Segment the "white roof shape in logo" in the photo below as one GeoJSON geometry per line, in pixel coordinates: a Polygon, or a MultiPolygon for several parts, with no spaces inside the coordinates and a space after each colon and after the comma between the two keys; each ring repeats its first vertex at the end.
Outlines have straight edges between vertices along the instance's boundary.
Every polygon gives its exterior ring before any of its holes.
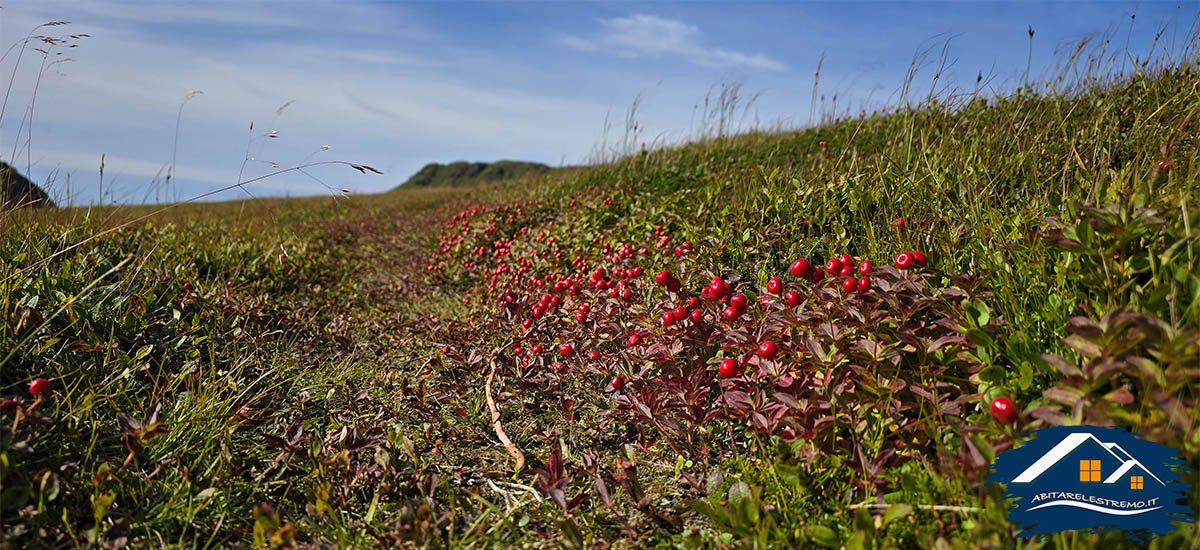
{"type": "Polygon", "coordinates": [[[1052,467],[1082,444],[1090,440],[1095,442],[1107,451],[1123,465],[1102,482],[1108,484],[1114,483],[1136,466],[1161,484],[1166,484],[1151,472],[1142,464],[1116,443],[1104,443],[1091,434],[1084,432],[1076,432],[1068,435],[1049,451],[1011,481],[1015,483],[1030,483],[1047,470],[1052,467]]]}

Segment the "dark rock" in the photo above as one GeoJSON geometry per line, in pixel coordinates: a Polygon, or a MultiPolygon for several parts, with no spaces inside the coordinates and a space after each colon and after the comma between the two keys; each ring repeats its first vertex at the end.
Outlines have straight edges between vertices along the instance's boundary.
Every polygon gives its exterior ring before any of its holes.
{"type": "Polygon", "coordinates": [[[0,161],[0,208],[41,207],[52,207],[56,206],[47,193],[7,163],[0,161]]]}

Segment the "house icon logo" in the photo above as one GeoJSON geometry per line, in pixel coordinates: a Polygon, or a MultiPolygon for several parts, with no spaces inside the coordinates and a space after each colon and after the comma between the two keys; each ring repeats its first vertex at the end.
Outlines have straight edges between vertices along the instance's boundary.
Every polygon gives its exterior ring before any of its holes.
{"type": "Polygon", "coordinates": [[[1005,499],[1012,499],[1007,519],[1021,530],[1019,537],[1034,537],[1070,530],[1123,530],[1132,539],[1144,541],[1177,528],[1174,523],[1194,523],[1196,511],[1181,503],[1190,486],[1179,480],[1187,469],[1175,449],[1144,440],[1137,434],[1114,428],[1087,426],[1061,426],[1030,432],[1035,438],[1020,446],[997,456],[987,482],[1006,485],[1005,499]]]}

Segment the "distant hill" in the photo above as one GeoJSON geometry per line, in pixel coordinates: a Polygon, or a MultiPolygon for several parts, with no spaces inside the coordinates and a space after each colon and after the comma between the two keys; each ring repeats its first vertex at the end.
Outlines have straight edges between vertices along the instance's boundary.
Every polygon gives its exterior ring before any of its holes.
{"type": "Polygon", "coordinates": [[[491,163],[458,161],[448,164],[430,163],[407,180],[401,187],[456,186],[516,179],[549,172],[551,168],[544,164],[529,162],[504,160],[491,163]]]}
{"type": "Polygon", "coordinates": [[[7,163],[0,161],[0,208],[29,207],[55,207],[54,203],[44,191],[7,163]]]}

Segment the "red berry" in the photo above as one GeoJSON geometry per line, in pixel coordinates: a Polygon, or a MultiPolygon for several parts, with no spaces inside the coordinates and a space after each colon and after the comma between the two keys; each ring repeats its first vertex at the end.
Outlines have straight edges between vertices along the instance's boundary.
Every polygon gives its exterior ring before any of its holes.
{"type": "Polygon", "coordinates": [[[810,276],[811,281],[815,283],[821,281],[825,276],[825,270],[820,267],[816,267],[818,268],[814,268],[810,276]]]}
{"type": "Polygon", "coordinates": [[[776,357],[777,353],[777,347],[775,343],[771,341],[765,341],[758,347],[758,355],[763,358],[768,359],[772,359],[776,357]]]}
{"type": "Polygon", "coordinates": [[[625,381],[623,377],[618,375],[613,378],[610,385],[613,390],[620,391],[624,387],[625,381]]]}
{"type": "Polygon", "coordinates": [[[840,261],[836,258],[831,258],[825,265],[825,270],[830,273],[837,274],[841,269],[841,265],[840,261]]]}
{"type": "Polygon", "coordinates": [[[895,257],[895,266],[903,271],[913,267],[914,261],[912,255],[907,252],[902,252],[895,257]]]}
{"type": "Polygon", "coordinates": [[[52,384],[49,380],[42,378],[36,378],[30,383],[29,392],[36,397],[41,397],[50,394],[52,390],[52,384]]]}
{"type": "Polygon", "coordinates": [[[673,312],[674,319],[677,321],[682,321],[686,319],[689,312],[685,306],[679,305],[673,312]]]}
{"type": "Polygon", "coordinates": [[[562,344],[559,349],[560,354],[564,356],[571,356],[573,353],[573,347],[569,344],[562,344]]]}
{"type": "Polygon", "coordinates": [[[844,292],[849,293],[854,292],[857,287],[857,281],[854,277],[850,277],[845,279],[842,284],[844,292]]]}
{"type": "Polygon", "coordinates": [[[183,286],[184,290],[189,291],[193,290],[193,285],[189,282],[185,282],[183,286]]]}
{"type": "Polygon", "coordinates": [[[891,224],[893,228],[898,229],[903,229],[905,226],[905,218],[899,217],[894,220],[891,224]]]}
{"type": "Polygon", "coordinates": [[[854,262],[854,258],[849,255],[843,255],[837,260],[844,266],[852,266],[854,262]]]}
{"type": "Polygon", "coordinates": [[[681,246],[677,246],[674,251],[676,256],[683,256],[685,252],[683,247],[681,246]]]}
{"type": "Polygon", "coordinates": [[[442,348],[442,353],[445,354],[449,354],[451,351],[451,347],[447,345],[442,348]]]}
{"type": "Polygon", "coordinates": [[[724,378],[731,378],[739,374],[739,368],[737,362],[733,359],[725,359],[720,362],[719,371],[720,375],[724,378]]]}
{"type": "Polygon", "coordinates": [[[719,299],[723,298],[729,291],[728,286],[723,279],[719,277],[715,277],[709,285],[709,292],[712,297],[719,299]]]}
{"type": "Polygon", "coordinates": [[[1008,397],[998,397],[992,401],[990,408],[991,414],[996,421],[1003,424],[1011,424],[1017,419],[1018,413],[1014,404],[1008,397]]]}
{"type": "Polygon", "coordinates": [[[0,401],[0,410],[7,412],[11,412],[17,409],[20,403],[15,399],[7,398],[0,401]]]}
{"type": "Polygon", "coordinates": [[[665,327],[669,327],[675,324],[675,319],[674,315],[672,311],[667,311],[662,314],[661,319],[662,325],[665,327]]]}
{"type": "Polygon", "coordinates": [[[672,293],[676,293],[680,291],[681,287],[681,283],[677,280],[673,279],[667,283],[667,287],[668,291],[672,293]]]}
{"type": "Polygon", "coordinates": [[[691,311],[690,316],[691,322],[698,325],[703,322],[703,311],[699,309],[695,309],[691,311]]]}
{"type": "Polygon", "coordinates": [[[741,294],[738,294],[731,296],[729,302],[731,306],[741,310],[746,308],[748,304],[748,300],[745,295],[741,294]]]}
{"type": "Polygon", "coordinates": [[[589,359],[593,360],[597,360],[601,358],[602,356],[598,351],[592,350],[594,351],[590,351],[588,355],[589,359]]]}
{"type": "Polygon", "coordinates": [[[851,265],[842,265],[838,273],[842,276],[851,276],[854,272],[854,267],[851,265]]]}
{"type": "Polygon", "coordinates": [[[687,303],[688,307],[695,307],[699,302],[698,298],[693,297],[688,299],[687,303]]]}
{"type": "Polygon", "coordinates": [[[535,345],[531,348],[531,352],[536,355],[541,353],[543,348],[539,345],[535,345]]]}
{"type": "Polygon", "coordinates": [[[785,298],[787,305],[793,307],[798,306],[801,302],[801,297],[799,293],[794,291],[788,291],[785,296],[785,298]]]}
{"type": "Polygon", "coordinates": [[[769,292],[773,294],[777,294],[782,291],[783,284],[781,279],[777,277],[773,277],[768,281],[767,288],[769,292]]]}
{"type": "Polygon", "coordinates": [[[655,278],[655,282],[660,285],[666,285],[674,279],[672,275],[669,271],[663,270],[656,274],[655,278]]]}
{"type": "Polygon", "coordinates": [[[808,274],[811,268],[811,263],[806,259],[802,258],[795,261],[790,268],[790,272],[794,277],[803,278],[808,274]]]}
{"type": "Polygon", "coordinates": [[[728,306],[723,312],[723,316],[726,320],[730,321],[734,321],[740,316],[741,312],[739,309],[733,306],[728,306]]]}
{"type": "Polygon", "coordinates": [[[639,334],[635,333],[628,336],[628,346],[633,347],[638,345],[642,343],[642,338],[639,334]]]}
{"type": "Polygon", "coordinates": [[[1165,159],[1162,159],[1157,162],[1156,166],[1160,171],[1165,172],[1169,172],[1171,169],[1171,165],[1169,161],[1165,159]]]}
{"type": "Polygon", "coordinates": [[[864,293],[870,290],[871,286],[871,279],[867,277],[862,277],[857,280],[856,284],[857,292],[864,293]]]}
{"type": "Polygon", "coordinates": [[[634,266],[632,276],[636,278],[636,277],[640,277],[643,273],[643,268],[639,266],[634,266]]]}
{"type": "Polygon", "coordinates": [[[911,254],[913,260],[918,266],[925,267],[927,260],[926,255],[920,252],[913,251],[911,254]]]}
{"type": "Polygon", "coordinates": [[[869,260],[865,260],[859,265],[858,270],[859,272],[864,275],[872,272],[874,263],[869,260]]]}

